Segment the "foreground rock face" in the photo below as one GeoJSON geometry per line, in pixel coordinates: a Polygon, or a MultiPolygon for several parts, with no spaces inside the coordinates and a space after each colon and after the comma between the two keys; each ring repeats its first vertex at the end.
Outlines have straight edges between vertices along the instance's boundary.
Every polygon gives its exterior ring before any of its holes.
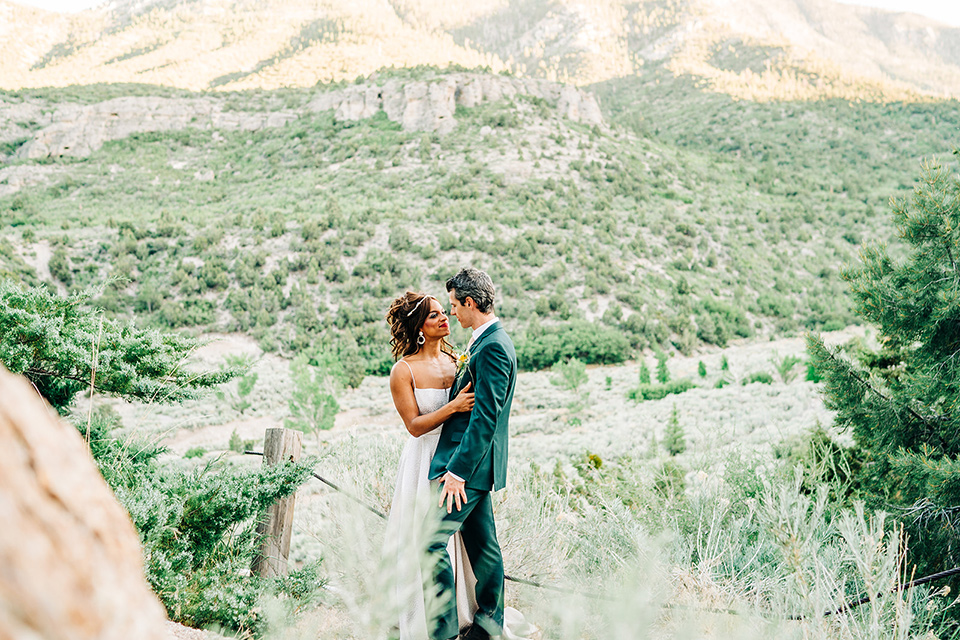
{"type": "Polygon", "coordinates": [[[144,580],[139,539],[128,517],[100,475],[76,429],[60,421],[27,381],[0,369],[0,565],[0,639],[21,640],[85,639],[110,640],[167,640],[164,611],[144,580]]]}
{"type": "MultiPolygon", "coordinates": [[[[35,159],[63,157],[87,157],[108,141],[122,139],[134,133],[179,130],[187,128],[254,131],[287,124],[310,112],[333,111],[338,120],[355,121],[372,117],[382,110],[391,121],[401,124],[404,130],[447,133],[456,127],[455,111],[458,106],[470,108],[480,104],[524,95],[544,99],[562,117],[589,124],[602,124],[602,114],[595,96],[576,87],[546,81],[473,73],[454,73],[418,81],[390,79],[382,85],[372,84],[352,85],[346,88],[320,92],[303,109],[271,111],[238,111],[227,108],[219,97],[188,98],[124,97],[87,105],[64,103],[51,115],[44,115],[42,124],[16,152],[16,159],[35,159]]],[[[13,110],[23,119],[21,112],[29,105],[4,105],[0,100],[0,123],[14,122],[13,110]]]]}

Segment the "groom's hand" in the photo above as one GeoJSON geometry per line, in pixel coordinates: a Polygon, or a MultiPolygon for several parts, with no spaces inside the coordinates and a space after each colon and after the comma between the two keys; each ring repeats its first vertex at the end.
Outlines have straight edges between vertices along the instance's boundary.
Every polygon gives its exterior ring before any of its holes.
{"type": "Polygon", "coordinates": [[[448,514],[452,512],[452,507],[454,503],[459,512],[467,500],[465,489],[465,481],[458,478],[449,472],[448,472],[438,480],[442,485],[440,499],[438,506],[442,507],[444,502],[446,502],[446,509],[448,514]]]}

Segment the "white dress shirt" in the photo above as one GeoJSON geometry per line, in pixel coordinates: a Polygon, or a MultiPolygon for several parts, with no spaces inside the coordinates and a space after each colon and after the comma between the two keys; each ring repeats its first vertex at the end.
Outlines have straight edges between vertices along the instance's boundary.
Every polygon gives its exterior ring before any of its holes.
{"type": "Polygon", "coordinates": [[[467,349],[469,350],[479,337],[494,323],[498,321],[498,317],[494,316],[492,318],[479,327],[474,329],[470,340],[467,349]]]}

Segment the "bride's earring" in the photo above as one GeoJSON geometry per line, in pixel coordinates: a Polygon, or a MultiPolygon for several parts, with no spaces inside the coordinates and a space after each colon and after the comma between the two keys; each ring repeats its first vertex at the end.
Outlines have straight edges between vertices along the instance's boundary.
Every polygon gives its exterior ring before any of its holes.
{"type": "Polygon", "coordinates": [[[417,340],[417,344],[422,346],[425,342],[425,337],[422,331],[420,331],[417,340]]]}

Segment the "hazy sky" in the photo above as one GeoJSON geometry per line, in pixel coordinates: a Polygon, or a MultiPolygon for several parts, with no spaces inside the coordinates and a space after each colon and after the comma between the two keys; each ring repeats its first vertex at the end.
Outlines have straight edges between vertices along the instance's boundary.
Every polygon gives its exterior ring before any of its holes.
{"type": "MultiPolygon", "coordinates": [[[[909,11],[922,14],[933,18],[945,23],[960,27],[960,1],[956,0],[838,0],[848,4],[858,4],[872,6],[895,11],[909,11]]],[[[61,12],[75,12],[101,4],[104,0],[11,0],[18,3],[61,12]]]]}

